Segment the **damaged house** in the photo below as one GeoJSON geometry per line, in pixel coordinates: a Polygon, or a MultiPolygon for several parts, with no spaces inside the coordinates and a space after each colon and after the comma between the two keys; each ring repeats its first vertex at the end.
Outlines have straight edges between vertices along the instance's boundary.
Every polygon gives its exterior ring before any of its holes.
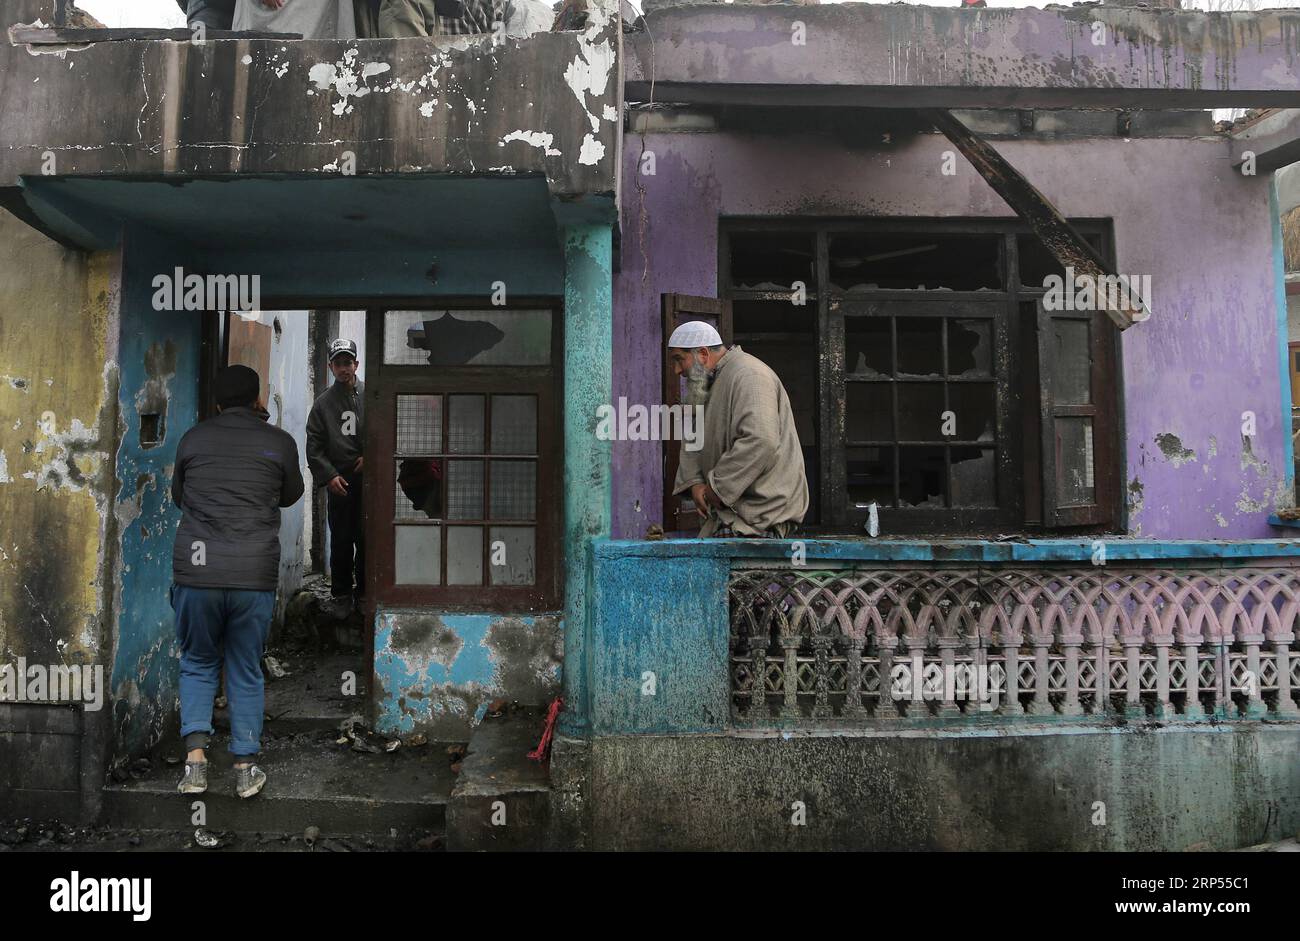
{"type": "MultiPolygon", "coordinates": [[[[533,35],[337,41],[76,31],[57,0],[8,3],[0,52],[0,273],[0,662],[103,665],[104,705],[0,702],[0,795],[25,811],[110,819],[133,786],[105,779],[110,766],[145,755],[175,734],[177,667],[168,591],[177,512],[168,494],[178,438],[212,409],[210,379],[227,362],[259,369],[274,422],[298,436],[324,377],[324,343],[343,332],[359,342],[366,385],[366,692],[355,708],[383,735],[469,743],[470,758],[420,798],[450,846],[621,849],[1169,849],[1246,846],[1299,827],[1300,544],[1293,539],[1292,350],[1282,218],[1297,200],[1283,168],[1300,159],[1300,11],[1211,14],[1113,5],[990,10],[905,5],[648,4],[644,18],[589,0],[586,15],[533,35]],[[664,344],[677,323],[702,319],[777,371],[795,412],[812,505],[794,539],[697,539],[690,509],[670,493],[681,441],[596,433],[602,408],[681,402],[664,344]],[[231,304],[157,305],[158,276],[257,277],[258,311],[231,314],[231,304]],[[563,698],[548,764],[527,760],[555,698],[563,698]],[[494,830],[488,808],[497,799],[519,808],[523,826],[494,830]],[[1258,108],[1240,125],[1215,127],[1209,108],[1258,108]],[[535,708],[496,720],[484,715],[499,698],[535,708]]],[[[322,523],[308,502],[283,515],[280,613],[317,559],[322,523]]]]}

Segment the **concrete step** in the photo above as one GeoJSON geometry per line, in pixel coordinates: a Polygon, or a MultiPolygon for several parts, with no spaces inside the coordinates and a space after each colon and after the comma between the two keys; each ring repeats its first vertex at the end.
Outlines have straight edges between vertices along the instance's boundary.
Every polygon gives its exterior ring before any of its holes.
{"type": "Polygon", "coordinates": [[[545,849],[549,821],[550,791],[548,764],[531,760],[526,755],[538,745],[544,726],[544,717],[540,709],[528,709],[505,716],[486,719],[474,730],[447,811],[446,843],[448,851],[533,851],[545,849]]]}
{"type": "Polygon", "coordinates": [[[433,743],[417,747],[403,746],[393,753],[361,754],[334,742],[336,732],[318,732],[266,738],[258,764],[268,773],[268,782],[260,795],[243,801],[234,795],[233,758],[226,749],[226,736],[216,736],[209,752],[209,790],[203,795],[180,795],[175,789],[184,767],[155,762],[149,774],[139,779],[105,786],[102,825],[117,828],[156,828],[194,831],[193,801],[204,801],[208,829],[244,833],[302,833],[311,825],[328,834],[385,835],[417,829],[440,834],[445,824],[447,803],[454,783],[445,744],[433,743]]]}
{"type": "MultiPolygon", "coordinates": [[[[267,677],[265,689],[265,729],[268,735],[283,736],[309,732],[336,730],[352,714],[366,715],[369,694],[365,657],[360,653],[315,653],[275,650],[270,652],[281,664],[287,665],[288,675],[277,679],[267,677]],[[355,695],[345,696],[342,691],[345,671],[355,675],[355,695]]],[[[214,709],[213,728],[229,733],[229,717],[227,709],[214,709]]]]}

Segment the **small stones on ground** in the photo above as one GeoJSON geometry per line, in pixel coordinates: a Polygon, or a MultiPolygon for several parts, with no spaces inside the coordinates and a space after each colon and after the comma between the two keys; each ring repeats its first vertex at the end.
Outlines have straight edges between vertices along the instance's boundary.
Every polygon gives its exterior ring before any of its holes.
{"type": "MultiPolygon", "coordinates": [[[[220,838],[203,828],[198,828],[195,832],[194,839],[196,844],[201,847],[208,849],[218,848],[221,844],[220,838]]],[[[133,838],[133,845],[138,838],[133,838]]]]}
{"type": "Polygon", "coordinates": [[[313,847],[320,838],[321,832],[319,828],[315,826],[308,826],[305,831],[303,839],[307,846],[313,847]]]}
{"type": "Polygon", "coordinates": [[[287,669],[281,662],[271,655],[266,655],[263,659],[263,663],[266,672],[272,679],[280,679],[290,675],[287,669]]]}
{"type": "Polygon", "coordinates": [[[409,736],[405,741],[408,747],[418,747],[428,744],[428,737],[422,733],[416,733],[416,734],[409,736]]]}
{"type": "Polygon", "coordinates": [[[400,739],[394,739],[384,745],[384,750],[389,753],[395,752],[400,747],[402,743],[400,739]]]}

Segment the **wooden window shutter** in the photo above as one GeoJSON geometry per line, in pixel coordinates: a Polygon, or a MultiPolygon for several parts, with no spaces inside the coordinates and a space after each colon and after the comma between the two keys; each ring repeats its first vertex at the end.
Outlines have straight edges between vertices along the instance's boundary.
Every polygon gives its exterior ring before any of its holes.
{"type": "MultiPolygon", "coordinates": [[[[683,395],[683,381],[673,373],[666,344],[673,331],[682,323],[697,320],[709,322],[715,326],[727,346],[733,342],[732,317],[732,305],[730,300],[692,296],[682,294],[668,293],[661,296],[663,327],[661,349],[663,402],[669,406],[681,403],[683,395]]],[[[680,442],[675,440],[664,441],[663,464],[663,527],[666,532],[697,532],[701,522],[689,495],[675,496],[672,491],[679,463],[680,442]]]]}
{"type": "Polygon", "coordinates": [[[1102,311],[1047,310],[1042,300],[1037,301],[1037,313],[1044,522],[1049,527],[1102,527],[1116,523],[1119,468],[1119,449],[1116,398],[1115,329],[1102,311]]]}

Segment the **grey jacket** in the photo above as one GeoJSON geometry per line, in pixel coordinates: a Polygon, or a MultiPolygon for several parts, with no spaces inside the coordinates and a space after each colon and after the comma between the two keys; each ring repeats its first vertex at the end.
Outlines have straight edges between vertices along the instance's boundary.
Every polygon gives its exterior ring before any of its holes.
{"type": "Polygon", "coordinates": [[[716,368],[707,404],[703,407],[702,449],[693,452],[683,446],[673,493],[684,492],[696,483],[708,482],[723,503],[701,526],[700,537],[708,538],[723,524],[742,535],[755,536],[769,533],[784,537],[803,520],[810,503],[803,456],[788,395],[778,376],[764,362],[735,346],[725,353],[716,368]]]}
{"type": "Polygon", "coordinates": [[[274,590],[278,585],[280,508],[295,504],[305,492],[297,446],[291,434],[266,423],[266,413],[258,408],[239,407],[227,409],[186,432],[178,447],[171,491],[173,501],[182,513],[173,548],[173,576],[175,583],[194,587],[257,590],[274,590]]]}
{"type": "Polygon", "coordinates": [[[324,486],[335,476],[351,477],[356,460],[361,457],[364,438],[364,382],[357,380],[354,392],[336,381],[316,399],[309,414],[306,431],[306,447],[308,463],[316,487],[324,486]],[[355,412],[354,435],[344,435],[345,420],[343,415],[348,411],[355,412]]]}

